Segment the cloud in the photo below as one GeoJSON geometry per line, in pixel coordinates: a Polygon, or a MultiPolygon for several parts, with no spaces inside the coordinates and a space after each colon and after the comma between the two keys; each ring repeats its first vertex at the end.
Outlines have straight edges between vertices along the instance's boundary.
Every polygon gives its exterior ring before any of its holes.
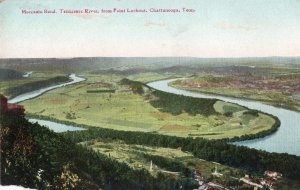
{"type": "Polygon", "coordinates": [[[164,27],[167,25],[165,23],[161,23],[151,22],[149,21],[144,24],[145,27],[164,27]]]}
{"type": "Polygon", "coordinates": [[[250,31],[255,30],[258,28],[251,26],[247,25],[235,24],[228,22],[219,22],[215,24],[215,27],[219,29],[226,30],[237,30],[250,31]]]}

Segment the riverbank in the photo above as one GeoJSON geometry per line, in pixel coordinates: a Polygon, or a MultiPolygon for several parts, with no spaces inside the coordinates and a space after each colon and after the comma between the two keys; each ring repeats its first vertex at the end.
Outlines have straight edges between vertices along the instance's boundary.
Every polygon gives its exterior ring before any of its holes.
{"type": "MultiPolygon", "coordinates": [[[[222,87],[224,88],[204,87],[190,87],[184,86],[180,84],[180,80],[170,83],[170,86],[180,89],[189,91],[194,92],[201,93],[209,95],[213,95],[239,99],[247,101],[256,101],[273,106],[278,108],[282,108],[298,112],[300,113],[300,107],[299,109],[300,102],[295,100],[291,101],[293,100],[288,99],[288,96],[280,95],[282,100],[283,98],[284,100],[285,101],[277,100],[274,98],[266,97],[266,93],[268,95],[272,92],[268,93],[267,92],[263,93],[257,91],[253,91],[250,96],[250,92],[244,92],[240,89],[228,88],[222,87]],[[237,91],[239,92],[234,92],[237,91]],[[294,104],[296,105],[291,105],[294,104]]],[[[190,78],[188,79],[184,79],[187,80],[193,80],[190,78]]],[[[249,89],[245,90],[244,88],[244,91],[248,91],[249,89]]],[[[273,96],[277,96],[274,93],[273,96]]]]}
{"type": "MultiPolygon", "coordinates": [[[[154,108],[149,106],[142,97],[141,95],[133,94],[131,95],[127,88],[124,88],[122,94],[85,94],[86,90],[84,86],[89,85],[85,83],[79,86],[77,85],[68,87],[66,94],[65,89],[57,89],[55,93],[47,94],[42,98],[37,98],[43,101],[47,99],[47,106],[49,109],[45,110],[42,103],[35,100],[25,102],[26,107],[36,111],[33,114],[38,115],[51,116],[52,118],[56,118],[60,120],[72,120],[72,122],[79,124],[86,124],[86,122],[77,122],[80,120],[89,118],[92,114],[96,114],[98,118],[107,119],[98,121],[94,124],[88,123],[87,126],[105,127],[108,120],[110,124],[117,124],[116,129],[123,129],[119,126],[125,122],[127,128],[134,124],[134,127],[131,127],[131,131],[138,131],[139,127],[146,127],[145,122],[146,121],[150,122],[149,125],[157,124],[164,122],[168,123],[169,120],[164,120],[169,117],[173,122],[176,121],[173,125],[159,125],[159,127],[163,126],[162,130],[162,134],[173,135],[169,133],[179,129],[182,130],[180,123],[184,122],[184,126],[186,125],[186,121],[192,122],[194,117],[183,114],[175,116],[171,114],[161,113],[156,113],[154,108]],[[65,112],[58,107],[66,105],[61,101],[63,100],[71,101],[67,105],[72,105],[71,110],[76,107],[76,114],[65,112]],[[136,119],[132,118],[135,122],[128,122],[128,111],[133,111],[137,113],[131,115],[137,115],[136,119]],[[124,108],[121,113],[124,111],[124,122],[120,120],[122,113],[120,116],[120,105],[118,102],[122,100],[124,108]],[[133,105],[128,102],[134,98],[136,100],[136,98],[140,99],[141,107],[143,109],[138,109],[136,102],[135,100],[133,105]],[[142,114],[146,109],[152,110],[149,116],[154,119],[153,121],[143,117],[146,114],[142,114]],[[66,97],[66,99],[58,99],[54,94],[59,94],[66,97]],[[101,108],[101,113],[107,109],[107,114],[97,114],[99,112],[99,108],[101,108]],[[113,115],[118,116],[118,120],[112,120],[113,115]],[[116,114],[113,114],[113,109],[116,109],[116,114]],[[79,93],[83,96],[77,97],[79,93]],[[87,114],[81,115],[87,111],[87,114]],[[103,96],[103,98],[99,98],[99,96],[103,96]],[[99,104],[95,104],[100,100],[99,104]],[[89,103],[93,101],[93,105],[89,103]],[[136,122],[140,120],[142,122],[136,122]],[[100,123],[104,121],[106,123],[100,123]],[[130,105],[133,106],[131,109],[130,105]]],[[[289,149],[285,148],[281,138],[276,134],[284,134],[290,131],[286,129],[284,130],[279,130],[272,135],[265,138],[256,139],[259,142],[274,136],[280,140],[275,143],[279,143],[278,147],[282,147],[278,151],[277,146],[274,150],[273,141],[268,141],[270,146],[267,150],[271,152],[286,152],[287,151],[297,155],[298,150],[296,146],[289,145],[293,147],[289,149]]],[[[282,114],[279,109],[279,113],[271,107],[264,105],[250,102],[246,102],[225,98],[224,101],[232,101],[235,103],[246,107],[250,106],[251,109],[258,110],[262,108],[264,113],[269,113],[272,115],[282,114]]],[[[215,136],[220,135],[220,128],[213,127],[215,122],[217,127],[221,122],[213,118],[208,120],[207,129],[215,129],[216,131],[211,131],[207,132],[203,131],[203,125],[200,126],[202,131],[202,136],[211,139],[215,136]]],[[[261,129],[261,133],[257,136],[243,136],[243,139],[251,139],[257,137],[261,137],[270,134],[261,129]]],[[[199,98],[199,94],[191,93],[193,94],[187,94],[198,98],[219,99],[221,97],[201,96],[199,98]]],[[[199,122],[201,118],[195,118],[194,130],[195,129],[199,128],[199,122]]],[[[278,119],[273,126],[271,131],[271,127],[269,131],[270,133],[275,131],[274,125],[278,127],[278,119]]],[[[162,91],[169,91],[171,87],[164,85],[162,91]]],[[[292,122],[285,117],[283,125],[290,124],[285,122],[292,122]]],[[[185,135],[196,138],[200,136],[195,136],[189,132],[185,135]]],[[[146,132],[154,132],[157,130],[149,130],[149,127],[148,130],[142,129],[146,132]]],[[[288,116],[293,116],[293,113],[284,113],[283,114],[288,116]]],[[[175,89],[171,89],[170,93],[178,94],[178,91],[171,91],[175,89]]],[[[101,80],[94,76],[93,81],[101,80]]],[[[263,144],[257,148],[260,149],[264,149],[263,144]]],[[[228,136],[224,136],[220,138],[228,139],[228,136]]],[[[233,138],[238,135],[231,135],[230,138],[233,138]]],[[[288,135],[298,134],[293,132],[288,135]]],[[[176,79],[170,79],[165,81],[171,81],[176,79]]],[[[157,81],[153,83],[159,83],[162,81],[157,81]]],[[[116,79],[115,83],[120,79],[116,78],[116,79]]],[[[199,134],[198,129],[195,133],[199,134]]],[[[180,92],[179,94],[185,93],[187,92],[180,92]]],[[[147,102],[152,99],[146,99],[147,102]]],[[[181,136],[183,134],[181,130],[180,132],[181,136]]],[[[170,104],[167,106],[175,106],[170,104]]],[[[236,141],[240,138],[235,138],[236,141]]],[[[107,77],[103,78],[107,80],[107,77]]],[[[147,83],[146,86],[150,86],[147,83]]],[[[92,120],[88,119],[89,122],[92,120]]],[[[233,124],[236,125],[234,121],[233,124]]]]}
{"type": "Polygon", "coordinates": [[[42,95],[44,93],[57,88],[70,85],[73,84],[81,82],[87,79],[79,77],[78,78],[75,74],[71,74],[70,76],[69,74],[69,82],[58,84],[59,85],[54,85],[38,89],[31,92],[26,92],[28,93],[21,94],[13,98],[8,101],[10,103],[19,103],[23,101],[35,98],[42,95]]]}
{"type": "Polygon", "coordinates": [[[192,92],[184,90],[174,88],[168,85],[170,83],[176,80],[165,80],[147,84],[156,89],[176,94],[194,97],[203,98],[214,99],[218,99],[229,102],[244,106],[254,110],[258,110],[272,115],[278,117],[281,123],[281,125],[276,132],[263,138],[255,139],[256,140],[243,141],[236,144],[267,151],[272,152],[287,153],[296,155],[300,156],[300,147],[295,145],[300,144],[300,138],[299,121],[295,118],[300,118],[300,113],[271,106],[260,103],[261,102],[248,101],[220,96],[210,95],[192,92]]]}
{"type": "MultiPolygon", "coordinates": [[[[174,137],[156,134],[137,132],[116,131],[107,129],[93,129],[63,133],[62,136],[41,128],[38,124],[23,123],[24,129],[32,131],[35,138],[39,139],[38,145],[42,147],[41,151],[50,151],[51,155],[47,160],[54,161],[62,156],[56,150],[64,151],[63,158],[68,157],[68,162],[75,160],[75,165],[66,167],[57,162],[56,167],[61,167],[65,168],[62,172],[72,173],[72,176],[77,176],[79,180],[72,184],[77,187],[86,187],[89,185],[94,185],[100,181],[97,177],[100,173],[107,176],[111,183],[113,181],[119,186],[124,187],[137,179],[132,172],[140,176],[141,168],[132,168],[125,170],[119,170],[112,175],[111,168],[129,167],[124,163],[120,166],[120,161],[116,161],[113,152],[106,152],[110,149],[106,141],[122,142],[117,146],[128,147],[141,147],[137,150],[142,152],[131,152],[125,151],[125,154],[135,154],[138,156],[144,156],[147,160],[145,167],[148,167],[149,159],[153,160],[155,170],[157,166],[176,171],[178,170],[183,172],[179,178],[182,183],[185,175],[190,175],[185,168],[191,169],[195,167],[199,167],[201,171],[207,177],[217,162],[237,167],[236,166],[241,160],[241,152],[243,152],[242,164],[237,165],[241,170],[230,168],[226,166],[218,165],[218,171],[226,175],[237,175],[238,178],[250,173],[254,176],[258,175],[267,168],[271,168],[277,171],[283,172],[285,176],[289,176],[297,179],[298,172],[291,174],[286,164],[293,165],[295,170],[298,171],[299,163],[299,158],[290,155],[272,154],[261,151],[247,149],[231,145],[227,145],[219,141],[210,141],[198,138],[197,139],[174,137]],[[167,159],[166,152],[160,155],[147,155],[154,154],[153,149],[154,151],[162,149],[167,150],[175,155],[188,154],[192,152],[195,157],[186,158],[186,163],[176,159],[174,161],[174,155],[167,159]],[[97,142],[103,144],[104,152],[99,151],[99,145],[93,147],[97,153],[93,153],[93,151],[87,151],[85,147],[74,147],[74,142],[82,142],[87,140],[87,145],[90,146],[97,142]],[[126,176],[125,181],[119,178],[115,181],[114,175],[121,176],[126,176]],[[89,167],[96,168],[98,175],[90,172],[89,167]],[[102,170],[104,165],[109,166],[109,170],[102,170]],[[94,180],[92,184],[87,183],[90,179],[94,180]],[[214,162],[199,160],[196,157],[214,162]],[[148,146],[153,150],[147,152],[148,146]],[[191,162],[198,165],[190,166],[191,162]],[[82,171],[89,174],[88,178],[82,171]],[[222,151],[222,157],[217,155],[222,151]],[[229,172],[225,170],[234,170],[234,172],[229,172]],[[264,162],[268,160],[272,160],[272,162],[264,162]],[[259,166],[259,168],[255,167],[251,168],[253,166],[259,166]],[[89,163],[88,167],[85,163],[89,163]],[[203,153],[209,153],[209,155],[203,153]],[[107,156],[101,155],[106,154],[107,156]]],[[[164,180],[159,180],[155,178],[149,182],[146,178],[152,175],[146,172],[144,178],[140,179],[139,184],[152,185],[164,185],[167,176],[163,177],[164,180]]],[[[294,187],[289,189],[297,190],[298,184],[286,179],[277,182],[280,187],[288,182],[294,187]]],[[[52,168],[45,163],[41,172],[50,173],[52,168]]],[[[28,185],[31,181],[27,180],[26,183],[11,183],[23,185],[29,187],[37,187],[32,184],[28,185]]],[[[211,179],[210,180],[217,181],[221,184],[228,184],[226,179],[211,179]]],[[[55,177],[53,183],[50,175],[50,178],[43,178],[43,180],[49,180],[48,184],[56,184],[55,177]]],[[[24,177],[23,173],[19,172],[15,179],[24,177]]],[[[139,162],[139,158],[130,159],[130,163],[134,165],[133,160],[139,162]]],[[[11,184],[7,180],[11,176],[6,176],[5,180],[5,184],[11,184]]],[[[9,171],[20,170],[16,167],[8,169],[9,171]]],[[[14,124],[19,123],[17,118],[12,120],[14,124]]],[[[40,187],[48,183],[40,183],[40,187]]],[[[26,169],[27,174],[32,170],[26,169]]],[[[159,173],[159,178],[163,178],[159,173]]],[[[31,164],[25,166],[31,167],[31,164]]]]}
{"type": "Polygon", "coordinates": [[[6,94],[8,94],[10,99],[12,99],[22,94],[23,94],[34,91],[51,86],[59,85],[60,84],[70,82],[73,80],[69,78],[71,77],[65,76],[58,76],[49,79],[31,82],[26,83],[19,86],[9,88],[6,90],[6,94]]]}
{"type": "MultiPolygon", "coordinates": [[[[234,145],[226,144],[228,143],[223,141],[209,140],[198,138],[189,138],[175,137],[152,133],[125,131],[121,131],[99,128],[97,129],[91,128],[87,130],[63,133],[68,140],[72,139],[71,142],[76,141],[83,141],[103,138],[123,140],[128,143],[132,143],[144,145],[158,146],[176,148],[180,147],[181,151],[190,151],[197,157],[203,159],[221,163],[236,167],[240,167],[249,171],[261,172],[267,169],[270,169],[284,173],[284,175],[289,176],[293,178],[297,178],[299,174],[290,169],[287,165],[292,165],[298,172],[299,162],[298,164],[299,157],[285,154],[274,154],[256,150],[252,150],[244,147],[238,147],[234,145]],[[152,144],[156,142],[161,144],[152,144]],[[241,159],[241,152],[243,156],[241,159]]],[[[67,91],[73,92],[73,88],[69,87],[67,91]]],[[[83,89],[83,85],[78,86],[74,86],[75,89],[79,87],[83,89]]],[[[250,113],[256,115],[257,112],[252,112],[250,113]]],[[[137,92],[140,92],[137,86],[137,92]]],[[[90,127],[89,125],[84,127],[90,127]]],[[[154,157],[151,157],[152,160],[154,157]]],[[[159,92],[162,93],[166,92],[159,92]]]]}
{"type": "Polygon", "coordinates": [[[32,124],[22,117],[15,115],[7,115],[0,113],[0,120],[1,154],[1,185],[20,185],[24,187],[39,189],[123,189],[139,189],[142,187],[146,189],[164,189],[166,186],[169,189],[177,183],[181,183],[186,189],[192,189],[192,184],[187,182],[183,179],[175,179],[171,176],[161,175],[155,177],[145,170],[131,168],[126,163],[122,163],[102,153],[93,151],[85,146],[80,145],[60,134],[55,133],[44,127],[37,124],[32,124]]]}
{"type": "Polygon", "coordinates": [[[102,128],[106,128],[129,131],[141,131],[161,134],[195,138],[200,137],[211,139],[222,139],[231,138],[247,134],[252,135],[270,129],[275,121],[270,117],[262,113],[255,115],[248,114],[246,108],[241,107],[224,102],[220,102],[217,111],[214,105],[217,100],[212,100],[184,97],[155,90],[151,90],[143,83],[126,79],[115,79],[111,80],[109,76],[93,76],[93,82],[88,81],[83,83],[65,88],[58,89],[33,100],[22,103],[27,109],[27,113],[38,115],[47,116],[63,121],[70,121],[74,123],[102,128]],[[104,83],[113,83],[116,89],[115,93],[86,93],[90,88],[104,83]],[[226,112],[232,112],[230,117],[223,113],[224,108],[226,112]],[[230,111],[232,107],[233,111],[230,111]]]}

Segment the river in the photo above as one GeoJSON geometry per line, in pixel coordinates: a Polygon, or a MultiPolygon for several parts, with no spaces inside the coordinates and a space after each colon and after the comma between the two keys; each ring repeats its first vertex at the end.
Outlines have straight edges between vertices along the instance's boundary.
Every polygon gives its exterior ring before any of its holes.
{"type": "MultiPolygon", "coordinates": [[[[213,99],[217,99],[238,104],[247,107],[251,109],[259,110],[263,112],[271,114],[278,117],[281,121],[281,125],[275,133],[263,138],[251,140],[236,142],[233,144],[246,146],[252,148],[263,150],[270,152],[287,153],[295,155],[300,156],[300,113],[293,111],[275,107],[258,102],[254,101],[237,99],[238,98],[232,98],[220,96],[203,94],[184,90],[177,89],[168,85],[168,83],[172,82],[179,79],[167,79],[148,83],[149,86],[155,89],[175,94],[188,96],[192,97],[213,99]]],[[[45,88],[28,93],[26,93],[9,100],[9,103],[16,103],[24,101],[30,99],[34,98],[50,90],[57,88],[62,87],[80,82],[86,79],[79,77],[72,73],[69,78],[73,80],[66,83],[45,88]]],[[[31,119],[30,122],[37,122],[48,127],[53,130],[57,132],[71,131],[78,130],[85,130],[81,128],[68,125],[63,125],[59,123],[52,122],[44,120],[31,119]]]]}
{"type": "Polygon", "coordinates": [[[69,125],[58,123],[51,121],[44,120],[38,119],[29,119],[29,122],[34,123],[38,122],[37,123],[43,126],[45,126],[57,133],[69,131],[75,131],[86,130],[85,128],[77,127],[76,127],[69,125]]]}
{"type": "Polygon", "coordinates": [[[30,99],[34,98],[41,95],[42,94],[48,91],[61,87],[77,83],[86,80],[83,78],[79,77],[74,74],[71,74],[69,77],[72,81],[65,83],[57,85],[55,85],[44,88],[30,92],[26,93],[20,95],[15,97],[15,98],[8,100],[8,103],[17,103],[30,99]]]}
{"type": "MultiPolygon", "coordinates": [[[[74,74],[69,75],[69,77],[71,80],[70,82],[62,83],[64,84],[55,85],[30,92],[22,94],[12,99],[8,100],[9,103],[17,103],[34,98],[39,96],[48,91],[58,88],[77,83],[78,83],[83,81],[87,79],[79,77],[74,74]]],[[[76,127],[59,123],[54,122],[45,120],[37,119],[29,119],[30,122],[35,123],[39,123],[39,124],[47,127],[55,132],[61,132],[72,131],[85,130],[84,128],[76,127]]]]}
{"type": "Polygon", "coordinates": [[[300,113],[293,111],[268,105],[255,101],[245,100],[234,98],[212,95],[205,94],[193,92],[185,90],[177,89],[168,85],[168,83],[172,82],[179,79],[167,79],[148,83],[148,87],[149,86],[155,89],[175,94],[182,95],[199,98],[217,99],[222,100],[228,102],[235,103],[247,107],[251,109],[259,110],[263,112],[271,114],[278,117],[281,122],[281,125],[278,130],[274,133],[266,137],[257,139],[237,142],[233,143],[233,144],[246,146],[252,148],[263,150],[270,152],[287,153],[295,155],[300,156],[300,113]]]}

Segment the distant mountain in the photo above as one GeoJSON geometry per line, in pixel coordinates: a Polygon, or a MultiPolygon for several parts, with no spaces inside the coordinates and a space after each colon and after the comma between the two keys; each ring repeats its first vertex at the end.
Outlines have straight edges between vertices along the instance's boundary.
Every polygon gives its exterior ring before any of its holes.
{"type": "Polygon", "coordinates": [[[23,77],[23,74],[17,71],[10,69],[1,69],[0,67],[0,80],[6,80],[19,79],[23,77]]]}
{"type": "MultiPolygon", "coordinates": [[[[146,69],[152,69],[152,70],[164,68],[168,68],[180,66],[195,68],[221,66],[237,66],[235,65],[254,67],[291,67],[300,68],[300,57],[273,57],[251,58],[204,58],[182,57],[134,57],[130,58],[124,57],[92,57],[88,58],[54,58],[22,59],[0,59],[0,68],[6,68],[22,70],[55,70],[67,72],[86,71],[108,70],[110,69],[122,71],[133,69],[141,70],[146,69]]],[[[136,72],[136,70],[131,70],[132,72],[136,72]]]]}

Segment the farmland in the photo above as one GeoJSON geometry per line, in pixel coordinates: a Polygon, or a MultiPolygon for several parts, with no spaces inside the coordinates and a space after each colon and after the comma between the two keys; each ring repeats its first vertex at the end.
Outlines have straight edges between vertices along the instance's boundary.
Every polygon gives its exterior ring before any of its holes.
{"type": "Polygon", "coordinates": [[[289,74],[283,74],[274,74],[271,76],[233,76],[211,75],[200,75],[194,78],[173,82],[172,85],[178,88],[204,93],[221,95],[254,100],[258,100],[278,107],[282,107],[297,111],[299,111],[300,103],[300,88],[299,83],[300,77],[299,73],[289,74]]]}
{"type": "MultiPolygon", "coordinates": [[[[5,126],[1,132],[2,137],[10,143],[7,147],[8,169],[6,183],[14,175],[18,184],[20,180],[34,189],[36,181],[35,174],[42,166],[46,172],[40,185],[46,186],[50,184],[62,185],[59,177],[68,176],[71,181],[75,178],[74,184],[70,183],[69,186],[86,187],[91,186],[106,189],[121,186],[141,188],[141,184],[150,189],[172,189],[179,188],[178,184],[185,184],[189,187],[195,183],[194,171],[199,170],[205,182],[212,182],[236,189],[254,189],[238,180],[248,174],[253,182],[260,183],[264,170],[281,171],[284,177],[275,182],[275,189],[290,190],[299,189],[300,184],[296,180],[299,175],[299,157],[293,155],[274,153],[233,145],[227,140],[236,140],[244,139],[264,136],[274,132],[272,126],[278,126],[278,120],[270,115],[235,104],[214,99],[206,99],[187,97],[153,89],[143,84],[161,79],[186,77],[191,79],[173,83],[176,87],[196,91],[204,89],[209,93],[259,100],[282,107],[297,108],[297,76],[284,75],[278,71],[288,73],[293,70],[286,68],[259,69],[245,63],[238,66],[222,64],[215,67],[198,65],[194,62],[188,65],[180,65],[172,64],[165,66],[158,61],[152,69],[148,64],[135,68],[130,64],[118,63],[113,69],[110,58],[102,58],[108,63],[81,64],[82,59],[58,60],[42,60],[44,63],[13,64],[10,68],[22,73],[33,70],[32,75],[28,78],[15,78],[1,81],[0,93],[10,97],[14,95],[8,89],[15,89],[59,77],[65,77],[72,72],[76,72],[78,76],[85,77],[86,81],[52,90],[32,99],[19,103],[26,108],[26,116],[59,122],[79,127],[85,127],[89,130],[62,133],[55,133],[37,124],[29,123],[26,119],[5,117],[9,122],[4,122],[5,126]],[[33,175],[24,175],[30,171],[19,165],[9,165],[9,162],[24,162],[33,175]],[[39,148],[22,152],[19,148],[25,145],[39,148]],[[13,157],[16,151],[20,155],[18,158],[13,157]],[[211,174],[217,169],[217,177],[211,174]],[[16,140],[10,137],[17,133],[16,140]],[[149,169],[152,161],[153,167],[149,169]]],[[[117,58],[113,60],[122,62],[127,59],[117,58]]],[[[96,59],[86,59],[87,62],[97,60],[96,59]]],[[[29,62],[39,62],[38,58],[29,62]]],[[[46,87],[50,83],[43,83],[46,87]]]]}
{"type": "MultiPolygon", "coordinates": [[[[101,127],[121,130],[134,131],[140,131],[187,137],[187,136],[198,137],[202,137],[210,139],[218,139],[245,135],[246,134],[255,134],[262,131],[270,129],[275,122],[275,119],[261,113],[257,116],[250,116],[246,112],[246,108],[236,105],[219,101],[215,103],[214,108],[216,113],[207,115],[199,114],[191,114],[184,111],[177,114],[162,111],[158,108],[150,104],[158,98],[146,94],[135,94],[129,86],[120,84],[121,77],[116,75],[90,75],[85,82],[76,85],[54,90],[32,100],[29,100],[21,104],[26,107],[27,113],[55,118],[64,121],[70,121],[95,127],[101,127]],[[114,89],[115,93],[108,92],[106,93],[87,93],[87,90],[96,89],[114,89]],[[232,113],[232,116],[226,116],[226,112],[232,113]]],[[[150,79],[159,77],[155,76],[150,79]]]]}

